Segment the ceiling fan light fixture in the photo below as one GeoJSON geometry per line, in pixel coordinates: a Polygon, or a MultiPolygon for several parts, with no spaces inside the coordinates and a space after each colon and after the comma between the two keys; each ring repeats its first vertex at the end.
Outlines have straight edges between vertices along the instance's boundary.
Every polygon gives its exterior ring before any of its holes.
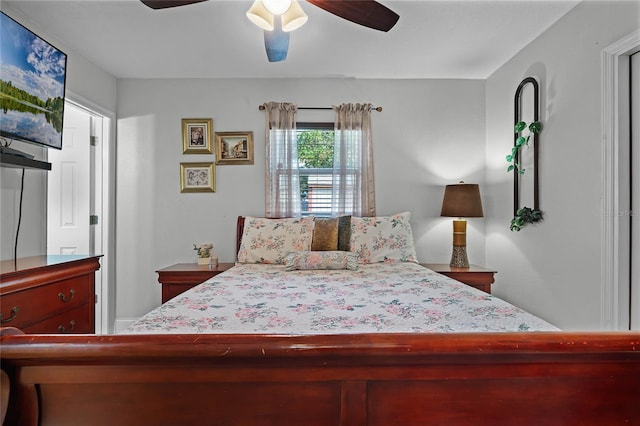
{"type": "Polygon", "coordinates": [[[275,29],[272,31],[264,31],[264,40],[266,53],[269,62],[280,62],[285,60],[287,56],[290,37],[290,33],[282,31],[281,26],[281,16],[275,16],[275,29]]]}
{"type": "Polygon", "coordinates": [[[281,15],[285,13],[290,7],[292,3],[292,0],[263,0],[264,6],[271,14],[276,15],[281,15]]]}
{"type": "Polygon", "coordinates": [[[282,15],[282,27],[283,31],[288,32],[292,31],[299,28],[307,22],[308,17],[303,10],[299,4],[297,0],[292,0],[291,5],[287,11],[282,15]]]}
{"type": "Polygon", "coordinates": [[[256,0],[251,7],[246,13],[247,18],[256,25],[261,28],[268,31],[274,31],[274,16],[266,8],[262,0],[256,0]]]}

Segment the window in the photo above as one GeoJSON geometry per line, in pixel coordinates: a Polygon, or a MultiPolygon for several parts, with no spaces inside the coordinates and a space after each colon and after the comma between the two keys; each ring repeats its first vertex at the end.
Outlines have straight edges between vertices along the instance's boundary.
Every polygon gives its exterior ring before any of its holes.
{"type": "Polygon", "coordinates": [[[299,165],[301,209],[301,215],[331,216],[332,209],[334,151],[334,123],[297,123],[297,145],[299,165]]]}
{"type": "Polygon", "coordinates": [[[375,196],[373,174],[373,157],[370,120],[371,104],[343,104],[334,108],[336,112],[335,131],[333,123],[299,123],[295,121],[296,106],[291,103],[266,103],[268,130],[266,144],[266,192],[265,213],[266,217],[291,217],[305,215],[335,216],[349,214],[357,216],[375,216],[375,196]]]}

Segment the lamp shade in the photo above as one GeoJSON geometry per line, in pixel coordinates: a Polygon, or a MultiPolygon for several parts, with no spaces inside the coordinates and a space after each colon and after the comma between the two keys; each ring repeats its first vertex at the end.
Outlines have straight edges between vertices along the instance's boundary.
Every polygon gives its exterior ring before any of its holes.
{"type": "Polygon", "coordinates": [[[298,0],[292,0],[291,5],[287,11],[282,15],[282,27],[283,31],[288,32],[292,31],[300,27],[305,24],[309,17],[306,15],[297,1],[298,0]]]}
{"type": "Polygon", "coordinates": [[[483,217],[483,210],[480,196],[479,185],[475,184],[471,184],[459,183],[459,184],[446,185],[444,194],[441,212],[441,216],[450,217],[483,217]]]}
{"type": "Polygon", "coordinates": [[[268,31],[272,31],[274,28],[274,17],[265,7],[262,0],[255,0],[251,8],[246,13],[247,18],[256,25],[261,28],[268,31]]]}

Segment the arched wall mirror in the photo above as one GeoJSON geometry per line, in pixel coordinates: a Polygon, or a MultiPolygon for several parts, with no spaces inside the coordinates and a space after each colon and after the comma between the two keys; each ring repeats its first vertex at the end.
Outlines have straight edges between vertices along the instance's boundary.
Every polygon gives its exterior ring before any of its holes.
{"type": "Polygon", "coordinates": [[[519,84],[514,97],[514,147],[519,146],[518,139],[530,135],[527,145],[521,145],[515,155],[515,161],[519,166],[513,170],[514,176],[514,217],[521,208],[528,207],[539,211],[538,169],[539,130],[534,132],[530,130],[531,123],[539,123],[539,86],[537,80],[532,77],[527,77],[519,84]],[[528,125],[520,132],[516,131],[516,127],[519,122],[524,122],[528,125]]]}

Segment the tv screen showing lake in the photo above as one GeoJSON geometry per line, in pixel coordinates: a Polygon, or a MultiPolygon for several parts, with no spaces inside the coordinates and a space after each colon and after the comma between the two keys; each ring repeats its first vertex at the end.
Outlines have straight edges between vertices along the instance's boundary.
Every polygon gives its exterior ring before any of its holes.
{"type": "Polygon", "coordinates": [[[0,109],[0,133],[4,138],[16,139],[61,149],[64,108],[66,64],[68,56],[39,37],[3,13],[0,13],[0,109]]]}

